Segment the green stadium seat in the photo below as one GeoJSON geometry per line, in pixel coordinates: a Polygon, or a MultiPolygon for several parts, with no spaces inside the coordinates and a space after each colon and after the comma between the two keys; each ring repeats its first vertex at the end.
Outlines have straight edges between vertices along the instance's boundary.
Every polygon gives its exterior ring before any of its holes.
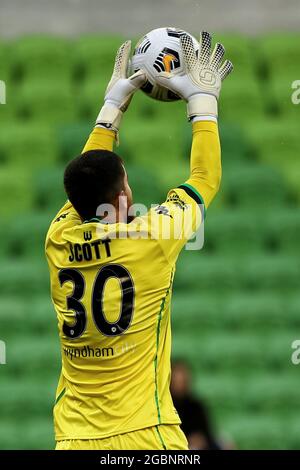
{"type": "Polygon", "coordinates": [[[242,126],[231,122],[223,123],[221,121],[219,128],[220,137],[222,150],[222,165],[224,168],[238,164],[242,164],[253,158],[253,149],[246,135],[242,126]]]}
{"type": "MultiPolygon", "coordinates": [[[[2,220],[6,220],[6,218],[11,218],[15,217],[20,213],[30,208],[32,204],[31,177],[26,167],[22,169],[8,168],[1,168],[0,175],[0,199],[2,203],[0,206],[0,213],[2,220]]],[[[8,232],[5,236],[9,236],[8,232]]],[[[3,227],[4,231],[5,227],[3,227]]]]}
{"type": "Polygon", "coordinates": [[[13,296],[2,296],[0,308],[1,320],[1,334],[8,340],[19,335],[40,336],[48,335],[51,330],[55,336],[56,334],[56,319],[53,305],[50,299],[49,292],[44,295],[39,295],[29,298],[20,295],[12,297],[13,296]],[[24,318],[26,318],[26,322],[24,322],[24,318]]]}
{"type": "Polygon", "coordinates": [[[286,437],[287,442],[285,448],[287,449],[291,449],[295,450],[299,449],[299,424],[298,415],[297,417],[293,409],[291,407],[291,416],[286,416],[286,430],[287,428],[286,437]]]}
{"type": "Polygon", "coordinates": [[[254,76],[249,76],[246,82],[240,79],[236,79],[230,82],[231,77],[228,78],[228,81],[222,90],[219,107],[220,122],[226,121],[245,122],[251,122],[264,115],[265,109],[262,90],[254,76]]]}
{"type": "Polygon", "coordinates": [[[204,396],[213,404],[221,405],[222,400],[225,407],[235,411],[255,411],[262,410],[269,411],[272,407],[277,408],[282,407],[282,411],[288,411],[292,406],[296,406],[298,400],[297,391],[297,379],[296,374],[284,373],[284,382],[273,370],[266,373],[263,371],[252,371],[242,377],[234,370],[221,372],[220,375],[210,374],[209,371],[194,368],[194,385],[195,391],[204,396]],[[286,395],[290,395],[291,403],[286,395]],[[284,401],[280,404],[280,396],[284,401]]]}
{"type": "Polygon", "coordinates": [[[84,121],[79,123],[63,124],[57,128],[56,139],[58,144],[59,160],[60,163],[66,164],[81,153],[86,142],[89,136],[93,129],[94,122],[90,123],[84,121]]]}
{"type": "MultiPolygon", "coordinates": [[[[94,127],[94,120],[90,121],[86,121],[62,125],[57,128],[56,139],[58,144],[59,162],[65,165],[71,160],[81,153],[94,127]]],[[[132,154],[129,147],[126,145],[126,141],[121,137],[120,145],[117,148],[117,152],[124,160],[126,164],[132,160],[132,154]]]]}
{"type": "Polygon", "coordinates": [[[73,46],[74,53],[73,64],[75,76],[80,84],[84,78],[87,82],[91,80],[95,81],[100,79],[108,83],[113,70],[116,52],[120,46],[124,42],[124,38],[116,36],[102,36],[81,36],[73,46]]]}
{"type": "Polygon", "coordinates": [[[298,204],[300,201],[300,189],[299,185],[300,175],[300,168],[297,162],[294,162],[296,163],[290,165],[286,165],[284,169],[284,174],[286,177],[286,181],[289,186],[290,190],[290,191],[295,199],[295,200],[298,204]]]}
{"type": "Polygon", "coordinates": [[[249,125],[246,130],[246,134],[253,145],[257,147],[262,158],[269,161],[269,162],[280,163],[280,161],[289,163],[294,160],[298,160],[297,157],[300,147],[297,137],[297,132],[298,126],[294,119],[288,118],[290,119],[270,120],[260,120],[255,123],[249,125]]]}
{"type": "MultiPolygon", "coordinates": [[[[294,421],[291,415],[291,411],[298,407],[297,381],[297,377],[285,372],[279,376],[276,372],[255,371],[249,372],[240,376],[236,368],[216,374],[194,369],[194,389],[197,394],[204,399],[211,409],[218,413],[218,420],[222,425],[223,432],[227,427],[227,423],[231,423],[232,417],[242,417],[248,412],[251,416],[255,415],[257,424],[256,433],[260,435],[259,428],[260,418],[264,417],[266,422],[268,422],[268,416],[275,416],[282,426],[288,430],[294,421]]],[[[232,433],[232,438],[240,444],[239,434],[235,435],[235,429],[229,429],[232,433]]],[[[285,445],[288,445],[290,434],[288,432],[288,438],[285,445]]],[[[247,427],[244,422],[245,429],[247,427]]]]}
{"type": "Polygon", "coordinates": [[[260,62],[264,62],[266,82],[264,88],[264,93],[268,108],[270,113],[275,115],[290,115],[296,117],[298,111],[297,106],[293,105],[291,101],[292,90],[291,86],[294,81],[298,79],[300,69],[298,62],[300,48],[299,47],[299,36],[292,33],[284,34],[272,34],[261,38],[257,45],[257,51],[260,62]]]}
{"type": "Polygon", "coordinates": [[[223,172],[222,187],[222,196],[225,202],[230,206],[239,206],[253,210],[261,211],[269,207],[277,207],[284,204],[288,201],[289,194],[283,180],[282,176],[278,170],[264,165],[251,164],[233,167],[223,172]]]}
{"type": "Polygon", "coordinates": [[[72,51],[72,45],[70,41],[64,38],[60,37],[40,35],[41,36],[27,36],[16,40],[12,48],[12,75],[15,81],[22,80],[30,81],[49,80],[53,80],[58,83],[63,79],[71,79],[72,73],[71,63],[72,51]]]}
{"type": "Polygon", "coordinates": [[[178,262],[176,274],[174,283],[175,289],[187,291],[197,290],[201,289],[201,292],[209,291],[218,289],[219,292],[225,292],[229,289],[234,289],[242,286],[242,280],[240,274],[240,260],[231,256],[220,256],[222,255],[211,256],[205,255],[205,247],[201,257],[202,251],[198,254],[191,251],[186,251],[182,253],[178,262]]]}
{"type": "Polygon", "coordinates": [[[144,121],[147,120],[151,122],[159,122],[158,127],[170,120],[174,126],[184,125],[186,121],[186,106],[183,100],[180,100],[172,102],[163,102],[155,100],[151,98],[142,92],[143,93],[137,93],[134,97],[131,105],[126,113],[126,121],[132,119],[138,120],[140,119],[144,121]]]}
{"type": "Polygon", "coordinates": [[[44,122],[55,125],[62,123],[73,121],[77,119],[77,109],[74,94],[74,90],[69,83],[62,80],[53,81],[47,80],[41,81],[26,81],[20,88],[17,94],[17,98],[15,104],[15,111],[17,119],[22,120],[37,120],[40,122],[44,122]]]}
{"type": "Polygon", "coordinates": [[[247,406],[250,410],[256,411],[258,410],[266,412],[272,412],[272,410],[278,410],[282,413],[286,412],[294,408],[297,408],[299,401],[299,397],[297,387],[297,377],[290,376],[284,372],[284,375],[280,377],[277,375],[267,375],[259,377],[259,380],[247,380],[247,387],[245,387],[247,406]]]}
{"type": "Polygon", "coordinates": [[[13,422],[11,417],[7,418],[2,420],[2,424],[0,432],[0,436],[1,448],[7,450],[11,450],[12,448],[19,449],[20,449],[20,438],[19,429],[14,420],[13,422]]]}
{"type": "Polygon", "coordinates": [[[205,233],[204,237],[205,241],[205,249],[224,254],[228,253],[232,253],[232,248],[234,245],[236,253],[245,253],[262,252],[264,248],[264,234],[261,228],[262,216],[255,210],[251,211],[237,208],[239,209],[225,210],[213,214],[205,220],[205,233]]]}
{"type": "Polygon", "coordinates": [[[271,78],[276,76],[278,77],[282,74],[283,76],[288,73],[294,76],[293,80],[298,79],[299,67],[299,61],[300,49],[299,34],[289,33],[279,34],[270,34],[267,36],[261,37],[259,41],[259,45],[258,49],[267,63],[270,71],[271,78]]]}
{"type": "Polygon", "coordinates": [[[206,255],[204,250],[204,256],[189,252],[183,253],[179,261],[175,281],[175,285],[178,290],[186,289],[190,290],[195,289],[199,289],[203,292],[217,289],[222,294],[229,289],[240,289],[271,292],[278,289],[282,292],[289,292],[300,287],[300,267],[297,263],[297,260],[291,255],[280,254],[276,255],[250,254],[243,256],[239,253],[235,256],[233,254],[225,256],[220,254],[212,255],[206,255]]]}
{"type": "Polygon", "coordinates": [[[43,417],[36,418],[32,416],[25,420],[21,420],[17,417],[10,417],[2,420],[3,428],[1,425],[0,436],[1,448],[7,450],[33,450],[43,449],[51,450],[55,448],[55,445],[53,431],[53,420],[51,416],[51,410],[45,410],[43,417]]]}
{"type": "MultiPolygon", "coordinates": [[[[180,135],[177,131],[177,125],[171,121],[165,122],[163,126],[160,126],[158,121],[150,122],[139,120],[134,120],[128,121],[124,120],[120,137],[121,141],[125,143],[132,153],[134,161],[143,167],[148,168],[151,161],[151,169],[156,171],[160,177],[164,178],[164,169],[167,173],[170,169],[170,161],[175,165],[182,163],[188,176],[189,164],[184,162],[182,147],[183,143],[180,135]]],[[[182,182],[182,178],[178,181],[182,182]]]]}
{"type": "Polygon", "coordinates": [[[187,294],[180,291],[173,294],[172,314],[173,328],[175,332],[188,332],[192,331],[198,335],[206,334],[212,331],[262,331],[268,332],[272,334],[280,328],[284,330],[294,330],[300,326],[300,319],[298,314],[300,303],[297,295],[290,295],[287,299],[285,294],[280,292],[267,292],[261,291],[253,293],[245,291],[236,291],[226,293],[219,298],[211,295],[209,292],[203,291],[197,293],[191,290],[187,294]],[[285,316],[281,313],[285,311],[285,316]]]}
{"type": "Polygon", "coordinates": [[[48,213],[34,213],[34,212],[19,216],[10,222],[10,240],[7,255],[12,258],[25,257],[32,258],[37,257],[40,259],[44,257],[44,249],[46,234],[50,224],[51,220],[48,213]]]}
{"type": "Polygon", "coordinates": [[[10,234],[10,222],[9,217],[5,216],[3,217],[2,215],[3,219],[3,223],[1,223],[0,228],[0,237],[1,241],[0,248],[0,259],[7,256],[8,252],[9,252],[10,234]]]}
{"type": "MultiPolygon", "coordinates": [[[[26,336],[19,336],[14,338],[10,338],[9,342],[10,346],[10,364],[7,369],[6,374],[13,378],[14,377],[22,376],[33,379],[40,376],[49,379],[49,377],[53,377],[53,383],[56,387],[54,376],[58,377],[61,364],[59,340],[57,335],[50,334],[52,335],[35,336],[27,334],[26,336]],[[24,358],[28,358],[25,362],[24,358]]],[[[52,333],[54,330],[54,326],[51,317],[49,323],[52,327],[52,333]]],[[[51,391],[54,397],[55,390],[51,391]]]]}
{"type": "MultiPolygon", "coordinates": [[[[26,380],[25,376],[21,382],[19,378],[7,377],[4,383],[3,382],[2,392],[6,397],[6,405],[2,413],[3,419],[15,415],[21,420],[44,415],[46,410],[51,414],[51,407],[53,404],[55,394],[55,390],[53,380],[34,380],[31,378],[26,380]]],[[[27,358],[30,362],[36,355],[27,358]]]]}
{"type": "Polygon", "coordinates": [[[197,367],[202,370],[212,371],[221,370],[234,370],[239,374],[244,371],[259,370],[278,371],[286,369],[287,361],[290,361],[291,353],[291,344],[294,339],[293,330],[281,331],[279,330],[268,337],[266,342],[266,331],[220,330],[214,331],[213,340],[211,332],[205,335],[199,331],[186,331],[173,330],[173,352],[174,356],[184,357],[191,363],[197,364],[197,367]]]}
{"type": "Polygon", "coordinates": [[[12,51],[11,48],[11,44],[7,41],[0,40],[0,45],[0,80],[2,80],[9,83],[11,66],[10,61],[12,51]]]}
{"type": "Polygon", "coordinates": [[[249,333],[240,331],[235,334],[232,332],[215,332],[212,339],[211,333],[205,336],[198,333],[192,336],[190,332],[186,334],[179,331],[173,333],[173,353],[186,358],[191,362],[197,363],[198,367],[204,370],[209,370],[213,371],[222,370],[250,370],[254,368],[259,369],[263,369],[266,365],[267,361],[264,355],[265,336],[258,336],[256,332],[249,333]]]}
{"type": "Polygon", "coordinates": [[[238,440],[238,450],[244,450],[248,449],[255,450],[264,450],[273,449],[277,450],[282,449],[287,449],[289,440],[287,436],[288,430],[284,428],[281,420],[273,412],[272,414],[247,412],[229,417],[226,421],[224,428],[229,435],[238,440]]]}
{"type": "Polygon", "coordinates": [[[299,211],[297,207],[293,208],[286,208],[279,217],[277,212],[273,211],[266,215],[265,218],[264,223],[269,233],[269,237],[266,241],[266,248],[271,250],[275,248],[281,252],[293,254],[299,253],[299,243],[300,221],[299,211]]]}
{"type": "Polygon", "coordinates": [[[204,398],[211,408],[218,410],[221,409],[223,414],[226,411],[231,413],[240,412],[244,405],[243,395],[242,394],[244,383],[234,369],[230,370],[219,371],[218,374],[210,373],[209,370],[202,369],[202,367],[194,363],[193,372],[193,382],[192,382],[194,393],[204,398]]]}
{"type": "Polygon", "coordinates": [[[44,167],[44,169],[34,174],[32,190],[33,196],[33,205],[36,210],[44,210],[49,216],[49,222],[65,203],[67,198],[63,186],[63,175],[64,169],[59,167],[51,168],[44,167]]]}
{"type": "Polygon", "coordinates": [[[259,329],[259,331],[266,331],[273,332],[280,328],[286,329],[298,327],[300,320],[294,313],[298,305],[293,298],[286,299],[285,293],[277,292],[268,292],[261,291],[253,293],[240,291],[227,296],[220,304],[217,313],[219,322],[221,326],[223,325],[230,329],[232,328],[249,331],[259,329]],[[281,314],[285,310],[289,314],[285,316],[281,314]]]}
{"type": "Polygon", "coordinates": [[[244,261],[240,270],[240,276],[242,284],[249,290],[268,291],[290,292],[294,289],[299,289],[300,285],[300,267],[297,260],[294,255],[275,255],[269,255],[248,257],[247,262],[244,261]]]}
{"type": "Polygon", "coordinates": [[[188,295],[186,293],[179,291],[173,293],[172,300],[172,323],[174,331],[183,331],[187,332],[192,330],[196,332],[196,328],[200,332],[201,330],[208,331],[212,328],[218,328],[219,318],[223,326],[224,322],[224,316],[220,310],[220,303],[217,298],[213,297],[202,292],[196,292],[191,289],[188,295]]]}
{"type": "MultiPolygon", "coordinates": [[[[272,79],[270,85],[270,90],[272,98],[276,104],[279,114],[284,118],[297,119],[299,115],[299,105],[294,104],[292,101],[292,95],[295,90],[292,86],[292,84],[295,80],[295,75],[288,75],[272,79]]],[[[299,72],[300,75],[300,69],[299,72]]]]}
{"type": "Polygon", "coordinates": [[[77,113],[81,121],[89,121],[91,126],[93,125],[97,117],[104,100],[104,95],[108,81],[100,74],[98,78],[94,80],[89,79],[79,84],[78,88],[74,94],[74,98],[76,105],[77,109],[77,113]]]}
{"type": "MultiPolygon", "coordinates": [[[[10,78],[6,83],[6,104],[0,107],[0,116],[3,122],[7,125],[11,124],[13,126],[17,124],[18,113],[20,106],[20,96],[22,85],[20,84],[15,84],[10,78]]],[[[23,125],[27,118],[22,120],[23,125]]]]}
{"type": "Polygon", "coordinates": [[[22,168],[27,167],[32,171],[37,168],[40,168],[55,162],[57,159],[57,147],[54,133],[52,128],[48,125],[40,123],[15,123],[3,125],[0,137],[0,158],[2,163],[12,168],[22,168]]]}
{"type": "Polygon", "coordinates": [[[31,297],[34,295],[39,295],[43,292],[49,293],[49,276],[45,258],[35,261],[31,260],[9,260],[5,262],[3,261],[0,266],[0,296],[10,296],[21,295],[24,297],[31,297]]]}
{"type": "Polygon", "coordinates": [[[300,168],[298,156],[300,151],[300,146],[298,136],[298,126],[296,121],[290,117],[289,119],[271,120],[266,121],[260,120],[254,124],[248,126],[246,131],[248,138],[256,149],[258,156],[273,167],[276,167],[283,175],[283,179],[286,179],[287,186],[290,185],[290,194],[294,194],[300,200],[299,180],[300,172],[300,168]]]}

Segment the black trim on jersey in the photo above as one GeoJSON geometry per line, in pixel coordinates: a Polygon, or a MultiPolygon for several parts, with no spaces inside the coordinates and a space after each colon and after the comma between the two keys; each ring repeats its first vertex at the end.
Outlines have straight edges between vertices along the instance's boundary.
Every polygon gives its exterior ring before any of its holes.
{"type": "Polygon", "coordinates": [[[192,191],[190,188],[183,184],[183,185],[178,186],[178,189],[182,189],[192,198],[198,203],[196,204],[204,204],[203,200],[195,193],[197,192],[192,191]]]}
{"type": "Polygon", "coordinates": [[[186,184],[181,184],[183,185],[178,186],[178,189],[183,189],[191,198],[195,200],[195,201],[200,207],[203,219],[205,219],[206,215],[206,207],[204,201],[202,197],[198,192],[198,191],[191,186],[186,184]]]}
{"type": "Polygon", "coordinates": [[[100,219],[96,217],[93,218],[88,220],[83,221],[83,224],[90,223],[94,222],[101,223],[101,219],[100,219]]]}

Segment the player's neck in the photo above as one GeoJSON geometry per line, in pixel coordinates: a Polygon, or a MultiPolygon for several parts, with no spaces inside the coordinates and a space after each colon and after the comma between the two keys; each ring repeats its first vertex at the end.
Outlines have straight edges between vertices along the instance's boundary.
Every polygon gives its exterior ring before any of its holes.
{"type": "Polygon", "coordinates": [[[106,215],[102,216],[96,215],[92,218],[88,220],[84,220],[83,223],[96,222],[98,222],[104,224],[129,223],[128,222],[128,216],[127,211],[120,211],[116,209],[114,213],[110,212],[107,212],[106,215]]]}

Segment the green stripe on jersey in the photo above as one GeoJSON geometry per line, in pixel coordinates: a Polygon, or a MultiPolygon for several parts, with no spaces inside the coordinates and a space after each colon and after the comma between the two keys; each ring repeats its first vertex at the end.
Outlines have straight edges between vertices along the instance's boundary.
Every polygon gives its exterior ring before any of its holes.
{"type": "Polygon", "coordinates": [[[206,214],[206,209],[205,204],[203,198],[197,190],[197,189],[190,185],[191,184],[184,183],[179,186],[178,189],[187,189],[190,191],[186,191],[189,196],[192,197],[189,193],[190,192],[195,193],[193,194],[197,197],[193,199],[197,200],[196,201],[198,204],[198,199],[203,206],[204,210],[203,218],[205,218],[206,214]]]}
{"type": "Polygon", "coordinates": [[[157,409],[159,425],[161,422],[161,417],[159,403],[158,389],[157,376],[157,369],[158,349],[159,345],[160,327],[162,317],[162,313],[165,305],[166,299],[169,293],[172,284],[173,274],[173,269],[171,273],[170,283],[165,295],[163,299],[162,300],[160,308],[158,315],[158,320],[156,332],[156,353],[154,361],[155,375],[155,400],[157,409]]]}
{"type": "Polygon", "coordinates": [[[56,405],[64,395],[66,391],[66,388],[64,388],[58,396],[55,401],[54,405],[56,405]]]}

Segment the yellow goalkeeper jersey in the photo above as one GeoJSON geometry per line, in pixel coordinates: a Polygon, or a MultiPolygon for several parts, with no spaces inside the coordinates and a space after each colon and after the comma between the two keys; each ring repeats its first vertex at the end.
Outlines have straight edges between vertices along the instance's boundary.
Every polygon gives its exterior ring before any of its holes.
{"type": "MultiPolygon", "coordinates": [[[[46,256],[49,263],[52,299],[57,315],[61,348],[62,368],[54,408],[54,416],[56,440],[75,439],[99,439],[161,424],[176,424],[181,422],[173,404],[169,389],[170,382],[171,330],[170,307],[176,259],[187,240],[200,224],[202,217],[202,197],[191,184],[184,184],[169,191],[165,202],[149,210],[147,214],[136,218],[129,223],[105,224],[96,219],[83,222],[71,204],[67,202],[51,223],[46,240],[46,256]]],[[[101,136],[102,148],[110,149],[113,141],[104,129],[101,136]]]]}

